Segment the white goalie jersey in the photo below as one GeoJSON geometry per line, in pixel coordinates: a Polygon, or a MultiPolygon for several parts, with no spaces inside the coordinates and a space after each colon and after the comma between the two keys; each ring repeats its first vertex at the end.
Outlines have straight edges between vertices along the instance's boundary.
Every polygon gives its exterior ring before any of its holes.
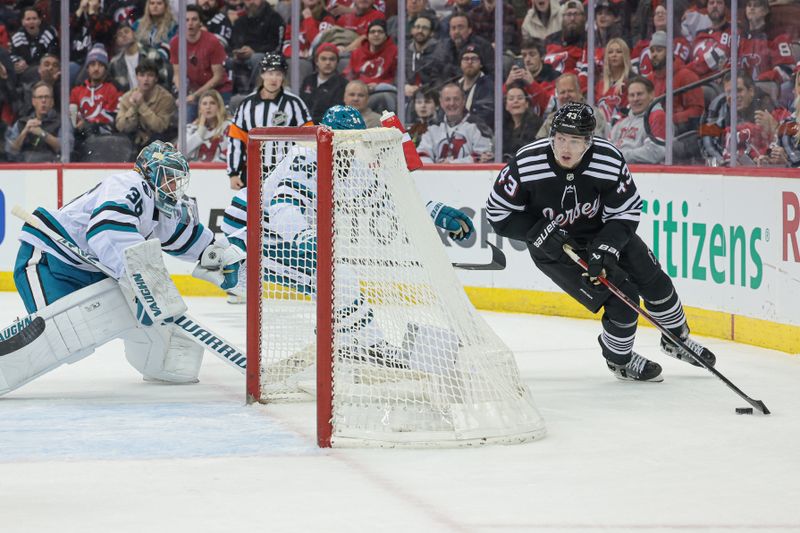
{"type": "MultiPolygon", "coordinates": [[[[33,214],[45,225],[86,252],[96,257],[119,278],[124,271],[123,250],[151,238],[158,238],[162,244],[162,251],[186,261],[196,261],[202,252],[213,240],[213,233],[197,221],[189,205],[182,216],[168,217],[156,209],[152,186],[135,171],[127,171],[107,177],[95,187],[54,212],[44,208],[37,208],[33,214]]],[[[52,255],[77,269],[92,271],[98,270],[78,259],[73,252],[57,243],[36,228],[25,223],[20,239],[52,255]]]]}

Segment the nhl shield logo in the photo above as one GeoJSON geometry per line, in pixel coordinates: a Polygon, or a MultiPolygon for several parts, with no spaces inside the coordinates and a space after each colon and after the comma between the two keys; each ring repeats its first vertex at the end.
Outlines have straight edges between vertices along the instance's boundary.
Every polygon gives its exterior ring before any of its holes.
{"type": "Polygon", "coordinates": [[[275,111],[272,116],[272,126],[277,127],[286,126],[288,122],[288,117],[286,113],[282,111],[275,111]]]}

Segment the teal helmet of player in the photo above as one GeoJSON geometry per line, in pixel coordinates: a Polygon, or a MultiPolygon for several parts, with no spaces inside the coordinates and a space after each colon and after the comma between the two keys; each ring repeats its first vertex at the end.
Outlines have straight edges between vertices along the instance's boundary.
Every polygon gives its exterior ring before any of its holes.
{"type": "Polygon", "coordinates": [[[357,130],[366,129],[366,124],[360,112],[356,109],[350,106],[342,105],[335,105],[328,109],[321,120],[321,124],[329,127],[335,130],[357,130]]]}
{"type": "Polygon", "coordinates": [[[134,168],[147,181],[152,185],[155,192],[155,205],[158,210],[168,216],[173,216],[180,213],[179,203],[185,193],[189,183],[189,165],[185,157],[170,143],[162,141],[154,141],[142,149],[136,159],[134,168]]]}

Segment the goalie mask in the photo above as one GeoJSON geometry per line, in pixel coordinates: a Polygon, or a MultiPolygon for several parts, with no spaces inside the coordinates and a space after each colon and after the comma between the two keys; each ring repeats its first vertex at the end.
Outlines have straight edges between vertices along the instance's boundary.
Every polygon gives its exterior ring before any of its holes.
{"type": "Polygon", "coordinates": [[[322,124],[336,130],[359,130],[366,129],[366,124],[360,112],[356,109],[350,106],[342,105],[335,105],[328,109],[325,113],[321,121],[322,124]]]}
{"type": "Polygon", "coordinates": [[[183,198],[189,183],[189,166],[187,160],[172,144],[161,141],[154,141],[141,150],[135,162],[135,168],[153,187],[155,191],[155,205],[158,210],[170,217],[180,214],[179,200],[183,198]]]}

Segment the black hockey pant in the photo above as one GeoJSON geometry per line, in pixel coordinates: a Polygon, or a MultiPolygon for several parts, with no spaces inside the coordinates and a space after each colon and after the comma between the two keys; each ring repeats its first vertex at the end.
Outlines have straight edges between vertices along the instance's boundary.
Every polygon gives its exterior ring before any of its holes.
{"type": "MultiPolygon", "coordinates": [[[[543,256],[539,250],[529,245],[529,252],[536,266],[568,294],[594,313],[603,308],[601,344],[604,358],[623,365],[629,360],[636,334],[638,314],[616,297],[603,285],[593,286],[582,275],[584,270],[565,255],[558,262],[543,256]]],[[[624,293],[637,303],[642,298],[647,309],[660,324],[681,337],[684,332],[686,321],[682,306],[671,279],[663,270],[652,252],[638,236],[634,235],[621,252],[618,267],[621,272],[609,273],[609,279],[624,293]]]]}

